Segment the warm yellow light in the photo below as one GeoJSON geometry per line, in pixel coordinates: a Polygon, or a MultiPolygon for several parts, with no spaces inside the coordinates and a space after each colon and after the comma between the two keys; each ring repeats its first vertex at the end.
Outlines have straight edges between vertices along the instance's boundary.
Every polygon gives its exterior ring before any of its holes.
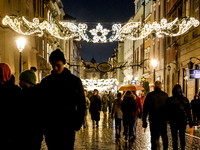
{"type": "Polygon", "coordinates": [[[17,47],[20,52],[24,49],[26,41],[22,38],[21,38],[16,41],[17,45],[17,47]]]}
{"type": "Polygon", "coordinates": [[[158,60],[153,59],[151,62],[152,65],[155,70],[156,67],[158,62],[156,61],[158,60]]]}

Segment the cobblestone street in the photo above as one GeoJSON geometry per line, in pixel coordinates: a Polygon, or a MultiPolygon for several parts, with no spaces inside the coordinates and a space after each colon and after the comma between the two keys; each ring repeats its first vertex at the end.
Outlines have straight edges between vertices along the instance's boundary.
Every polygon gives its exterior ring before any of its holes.
{"type": "MultiPolygon", "coordinates": [[[[151,149],[150,138],[150,134],[149,127],[147,128],[145,132],[144,131],[141,120],[139,119],[137,131],[137,136],[136,140],[132,141],[125,142],[124,137],[122,134],[123,132],[123,126],[122,124],[122,129],[121,138],[117,141],[115,137],[114,120],[110,118],[108,117],[110,116],[104,116],[102,112],[101,113],[100,121],[99,123],[99,127],[97,128],[93,128],[91,119],[90,114],[89,114],[87,118],[88,125],[87,129],[82,127],[76,134],[75,143],[74,149],[77,150],[149,150],[151,149]]],[[[200,129],[194,130],[194,128],[190,128],[192,129],[187,129],[186,138],[186,150],[200,150],[200,129]]],[[[172,150],[172,141],[171,136],[170,129],[168,126],[169,147],[172,150]]],[[[43,140],[43,144],[41,150],[47,150],[47,146],[43,140]]],[[[161,150],[162,148],[162,140],[160,140],[161,150]]]]}

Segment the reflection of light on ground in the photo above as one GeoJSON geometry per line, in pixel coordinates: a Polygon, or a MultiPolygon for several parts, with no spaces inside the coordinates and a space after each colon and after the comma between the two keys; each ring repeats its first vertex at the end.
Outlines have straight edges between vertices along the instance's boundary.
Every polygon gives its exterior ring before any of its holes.
{"type": "MultiPolygon", "coordinates": [[[[149,127],[147,128],[145,132],[144,133],[144,128],[142,128],[142,122],[139,118],[137,132],[137,137],[135,141],[126,143],[124,139],[123,132],[123,124],[122,127],[121,136],[120,140],[116,140],[115,137],[115,128],[114,120],[108,117],[110,116],[104,116],[103,112],[101,112],[100,120],[99,124],[99,128],[94,128],[93,130],[93,125],[92,123],[91,116],[88,112],[87,120],[88,126],[87,128],[82,128],[80,131],[76,132],[75,148],[73,149],[78,150],[82,149],[85,150],[93,150],[91,149],[98,150],[116,150],[120,149],[123,150],[125,149],[130,150],[128,149],[137,150],[149,150],[151,149],[150,138],[150,134],[149,127]]],[[[200,133],[200,129],[196,130],[195,131],[192,127],[191,129],[188,128],[185,136],[186,138],[186,145],[185,149],[188,150],[194,149],[195,150],[200,149],[200,136],[198,136],[200,133]]],[[[168,127],[169,149],[172,150],[172,144],[171,131],[169,125],[168,127]]],[[[47,150],[47,148],[45,144],[45,142],[44,141],[41,150],[47,150]]],[[[161,148],[162,150],[162,140],[160,137],[160,142],[161,148]]],[[[179,146],[180,148],[180,144],[179,142],[179,146]]]]}

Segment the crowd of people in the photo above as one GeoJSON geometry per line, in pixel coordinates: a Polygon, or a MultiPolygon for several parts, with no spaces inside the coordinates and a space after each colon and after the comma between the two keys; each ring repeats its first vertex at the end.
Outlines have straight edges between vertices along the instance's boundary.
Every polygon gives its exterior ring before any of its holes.
{"type": "Polygon", "coordinates": [[[161,81],[155,81],[154,90],[145,96],[143,92],[139,98],[135,91],[125,91],[122,93],[118,92],[115,96],[111,91],[100,94],[98,90],[91,92],[84,91],[81,81],[78,77],[72,75],[68,69],[64,67],[66,61],[63,52],[58,49],[51,53],[49,59],[53,69],[50,75],[42,79],[41,83],[36,84],[36,77],[35,73],[37,69],[33,67],[20,73],[19,80],[20,87],[15,84],[15,78],[11,73],[11,69],[7,63],[0,63],[0,83],[1,105],[0,114],[1,118],[0,141],[0,148],[6,150],[14,150],[18,149],[23,150],[27,149],[34,150],[40,150],[42,140],[44,135],[49,150],[66,149],[74,149],[75,131],[79,131],[82,126],[86,129],[88,111],[90,112],[94,129],[99,127],[100,114],[103,110],[104,116],[108,115],[115,120],[116,138],[121,138],[121,125],[123,121],[125,141],[132,140],[137,138],[137,128],[138,118],[142,119],[144,129],[146,129],[149,123],[151,138],[151,146],[152,150],[156,150],[159,144],[159,137],[162,136],[163,145],[163,149],[168,150],[167,122],[170,124],[173,142],[173,149],[178,150],[178,145],[177,143],[179,134],[181,149],[184,150],[185,146],[185,135],[186,125],[193,126],[198,126],[199,120],[199,108],[200,104],[199,95],[195,95],[193,100],[189,103],[188,99],[183,96],[180,84],[175,85],[172,92],[173,96],[168,97],[168,94],[161,90],[161,81]]]}
{"type": "Polygon", "coordinates": [[[200,102],[198,95],[195,95],[194,100],[192,100],[190,104],[188,99],[183,95],[180,84],[175,85],[172,92],[173,96],[169,97],[168,98],[168,94],[161,90],[161,82],[156,80],[154,87],[154,91],[148,93],[146,97],[144,93],[141,94],[141,97],[137,96],[136,91],[131,91],[129,90],[122,93],[118,92],[115,98],[111,92],[102,94],[98,94],[98,90],[94,90],[94,94],[88,94],[91,104],[89,108],[92,117],[93,123],[93,127],[95,127],[95,121],[98,128],[98,122],[100,119],[100,111],[102,110],[105,116],[108,108],[110,116],[115,119],[115,125],[116,137],[117,139],[121,137],[121,131],[122,119],[123,121],[124,130],[123,134],[125,137],[125,141],[131,140],[134,140],[137,136],[137,128],[138,118],[142,119],[143,124],[143,128],[147,128],[149,122],[150,131],[151,135],[151,149],[154,150],[158,149],[159,145],[159,140],[160,136],[162,137],[163,149],[166,150],[168,149],[168,145],[167,124],[169,124],[171,129],[173,148],[174,150],[178,150],[178,136],[180,139],[181,150],[185,150],[185,130],[188,123],[191,128],[194,125],[198,125],[199,116],[198,114],[198,110],[200,102]],[[193,115],[193,120],[191,119],[193,115]]]}
{"type": "Polygon", "coordinates": [[[0,89],[1,101],[0,116],[1,120],[0,137],[0,149],[7,150],[18,150],[16,149],[25,150],[40,150],[44,135],[48,150],[69,149],[74,149],[75,132],[81,128],[84,121],[86,106],[85,95],[81,80],[75,76],[66,68],[64,66],[66,62],[63,52],[61,50],[57,49],[50,54],[49,60],[52,66],[51,74],[42,79],[40,83],[36,84],[36,73],[35,75],[36,68],[33,67],[20,73],[19,80],[19,86],[15,84],[15,77],[11,73],[11,69],[7,63],[0,63],[0,89]]]}

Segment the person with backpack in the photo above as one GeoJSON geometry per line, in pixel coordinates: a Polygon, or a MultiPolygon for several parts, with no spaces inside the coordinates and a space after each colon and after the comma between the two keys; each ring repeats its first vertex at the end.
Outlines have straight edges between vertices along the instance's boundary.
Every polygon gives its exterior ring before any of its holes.
{"type": "Polygon", "coordinates": [[[147,128],[147,115],[149,115],[149,119],[151,136],[151,149],[153,150],[157,150],[159,143],[159,139],[160,135],[162,137],[163,145],[163,149],[166,150],[168,149],[168,143],[167,128],[167,124],[166,113],[170,111],[166,111],[166,101],[168,97],[168,94],[162,91],[161,88],[161,83],[160,81],[156,81],[154,84],[154,91],[148,93],[144,102],[143,109],[143,117],[142,119],[144,128],[147,128]]]}
{"type": "Polygon", "coordinates": [[[135,114],[137,109],[136,102],[136,97],[132,92],[128,90],[125,94],[123,100],[121,104],[121,108],[123,115],[123,123],[124,129],[125,141],[127,141],[128,133],[128,128],[129,130],[129,139],[133,139],[133,126],[136,120],[136,118],[135,114]]]}
{"type": "Polygon", "coordinates": [[[115,118],[115,124],[116,138],[120,138],[121,130],[121,122],[123,115],[121,108],[122,98],[121,100],[122,94],[120,93],[121,92],[117,93],[117,98],[114,100],[113,105],[111,116],[115,118]]]}
{"type": "Polygon", "coordinates": [[[107,92],[106,90],[102,97],[103,111],[104,115],[108,114],[107,113],[107,107],[108,99],[107,92]]]}
{"type": "Polygon", "coordinates": [[[179,132],[179,136],[180,140],[181,150],[184,150],[185,148],[185,133],[187,122],[188,120],[190,128],[194,126],[193,125],[191,115],[191,111],[188,99],[187,98],[183,96],[181,86],[179,85],[175,85],[172,91],[173,96],[167,99],[166,104],[167,117],[169,121],[172,135],[173,150],[178,150],[178,143],[177,145],[178,137],[178,130],[179,132]]]}

